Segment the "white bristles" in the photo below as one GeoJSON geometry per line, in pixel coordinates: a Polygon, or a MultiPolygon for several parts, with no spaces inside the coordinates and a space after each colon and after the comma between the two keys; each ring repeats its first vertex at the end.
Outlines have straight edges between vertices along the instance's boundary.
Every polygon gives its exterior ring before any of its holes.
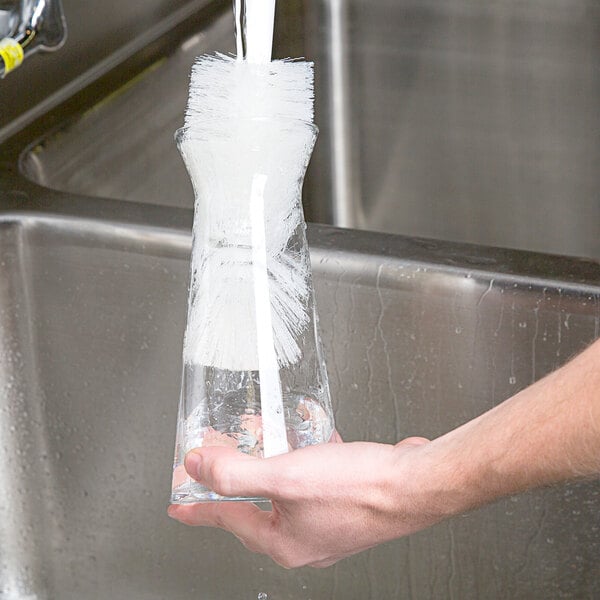
{"type": "Polygon", "coordinates": [[[305,248],[296,245],[297,235],[304,236],[301,203],[301,181],[314,143],[313,116],[313,64],[300,61],[274,61],[267,64],[253,64],[224,55],[200,56],[193,67],[184,133],[180,146],[194,186],[197,200],[194,221],[193,277],[184,349],[185,362],[233,370],[259,370],[258,348],[261,334],[257,329],[257,311],[268,311],[277,364],[284,366],[297,362],[301,356],[299,340],[309,321],[307,306],[309,291],[308,259],[305,248]],[[254,249],[257,227],[263,229],[268,288],[266,295],[257,293],[254,249]],[[257,224],[251,210],[250,191],[257,175],[265,180],[261,203],[261,223],[257,224]],[[256,299],[270,298],[270,306],[259,306],[256,299]]]}
{"type": "Polygon", "coordinates": [[[265,64],[252,64],[221,54],[198,56],[192,69],[189,98],[185,118],[185,126],[191,129],[211,133],[232,131],[238,119],[274,119],[313,122],[314,114],[314,88],[313,63],[304,61],[278,60],[265,64]]]}

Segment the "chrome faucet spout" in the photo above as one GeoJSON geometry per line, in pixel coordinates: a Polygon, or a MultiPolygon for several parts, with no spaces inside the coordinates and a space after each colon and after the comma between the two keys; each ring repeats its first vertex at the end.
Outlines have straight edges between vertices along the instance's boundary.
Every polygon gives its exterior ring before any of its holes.
{"type": "Polygon", "coordinates": [[[67,28],[61,0],[0,0],[0,77],[3,77],[22,63],[25,57],[38,51],[53,51],[61,47],[66,39],[67,28]]]}

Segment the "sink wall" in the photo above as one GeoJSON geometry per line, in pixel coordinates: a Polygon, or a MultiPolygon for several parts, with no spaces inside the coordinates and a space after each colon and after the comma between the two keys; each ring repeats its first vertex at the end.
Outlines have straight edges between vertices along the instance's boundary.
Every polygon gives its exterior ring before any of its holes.
{"type": "MultiPolygon", "coordinates": [[[[304,55],[316,62],[317,122],[321,131],[306,183],[305,206],[308,220],[357,228],[577,256],[600,257],[600,178],[598,174],[600,110],[599,39],[600,9],[594,0],[529,0],[517,3],[505,0],[476,4],[462,0],[376,0],[361,0],[306,2],[288,0],[279,3],[275,56],[304,55]]],[[[188,36],[181,45],[156,48],[154,68],[133,85],[91,109],[84,118],[43,143],[25,163],[26,173],[45,185],[74,192],[169,205],[191,206],[191,190],[172,141],[172,131],[181,123],[190,64],[196,53],[233,50],[233,26],[229,2],[212,2],[223,10],[223,18],[198,24],[199,37],[188,36]]]]}
{"type": "MultiPolygon", "coordinates": [[[[322,571],[306,569],[288,572],[249,552],[224,532],[184,527],[166,518],[175,429],[190,243],[188,212],[107,201],[104,208],[111,217],[96,220],[97,203],[52,199],[53,209],[24,211],[21,197],[0,218],[2,253],[0,285],[0,472],[6,492],[0,507],[0,590],[5,596],[68,600],[99,599],[255,598],[260,591],[272,597],[304,600],[319,598],[549,598],[596,597],[600,592],[600,483],[579,483],[507,499],[413,536],[374,549],[322,571]]],[[[559,365],[600,333],[600,267],[593,263],[552,262],[539,255],[512,255],[504,251],[474,252],[474,248],[312,226],[310,236],[318,306],[338,426],[346,440],[361,439],[392,443],[407,435],[436,436],[483,412],[559,365]],[[511,275],[518,262],[522,276],[511,275]]]]}
{"type": "Polygon", "coordinates": [[[600,142],[596,134],[600,126],[600,6],[593,0],[543,0],[470,2],[465,0],[350,0],[319,3],[331,7],[332,21],[340,26],[337,38],[329,30],[316,60],[327,63],[329,110],[324,121],[335,124],[333,154],[338,153],[332,172],[335,223],[354,227],[490,245],[600,258],[600,177],[597,165],[600,158],[600,142]]]}

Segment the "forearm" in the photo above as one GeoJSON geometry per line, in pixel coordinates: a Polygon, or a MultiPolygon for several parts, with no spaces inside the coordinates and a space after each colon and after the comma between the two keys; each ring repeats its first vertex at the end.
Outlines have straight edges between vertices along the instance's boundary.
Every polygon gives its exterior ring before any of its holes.
{"type": "Polygon", "coordinates": [[[427,494],[444,514],[455,514],[486,503],[502,496],[570,479],[600,475],[600,342],[599,340],[572,361],[495,408],[427,445],[423,450],[421,466],[430,482],[425,485],[423,502],[427,494]]]}

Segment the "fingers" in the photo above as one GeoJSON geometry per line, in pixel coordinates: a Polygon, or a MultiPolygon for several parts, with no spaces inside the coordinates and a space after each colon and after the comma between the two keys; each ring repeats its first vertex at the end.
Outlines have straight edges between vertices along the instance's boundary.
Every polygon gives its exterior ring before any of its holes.
{"type": "Polygon", "coordinates": [[[168,516],[187,525],[219,527],[233,534],[251,551],[268,555],[276,562],[287,569],[296,566],[303,566],[308,561],[299,561],[287,543],[283,543],[275,525],[274,512],[261,510],[252,504],[244,502],[213,502],[184,505],[171,505],[168,509],[168,516]]]}
{"type": "Polygon", "coordinates": [[[187,525],[218,527],[234,534],[247,548],[254,552],[267,553],[268,539],[268,533],[270,529],[271,512],[261,510],[253,504],[246,502],[213,502],[184,505],[171,505],[168,509],[168,516],[187,525]]]}
{"type": "Polygon", "coordinates": [[[306,566],[318,569],[322,569],[327,568],[333,565],[341,560],[347,556],[341,555],[323,560],[317,561],[309,563],[306,566]]]}
{"type": "Polygon", "coordinates": [[[329,443],[343,443],[343,440],[337,429],[334,429],[334,431],[330,440],[329,439],[329,443]]]}
{"type": "Polygon", "coordinates": [[[395,447],[404,446],[418,446],[429,443],[431,441],[428,439],[423,437],[419,437],[413,436],[415,437],[408,437],[394,445],[395,447]]]}
{"type": "Polygon", "coordinates": [[[276,467],[277,457],[270,459],[259,459],[249,456],[231,448],[217,447],[205,447],[192,450],[185,457],[185,468],[189,475],[220,495],[227,496],[237,496],[273,498],[277,492],[278,472],[276,467]]]}

